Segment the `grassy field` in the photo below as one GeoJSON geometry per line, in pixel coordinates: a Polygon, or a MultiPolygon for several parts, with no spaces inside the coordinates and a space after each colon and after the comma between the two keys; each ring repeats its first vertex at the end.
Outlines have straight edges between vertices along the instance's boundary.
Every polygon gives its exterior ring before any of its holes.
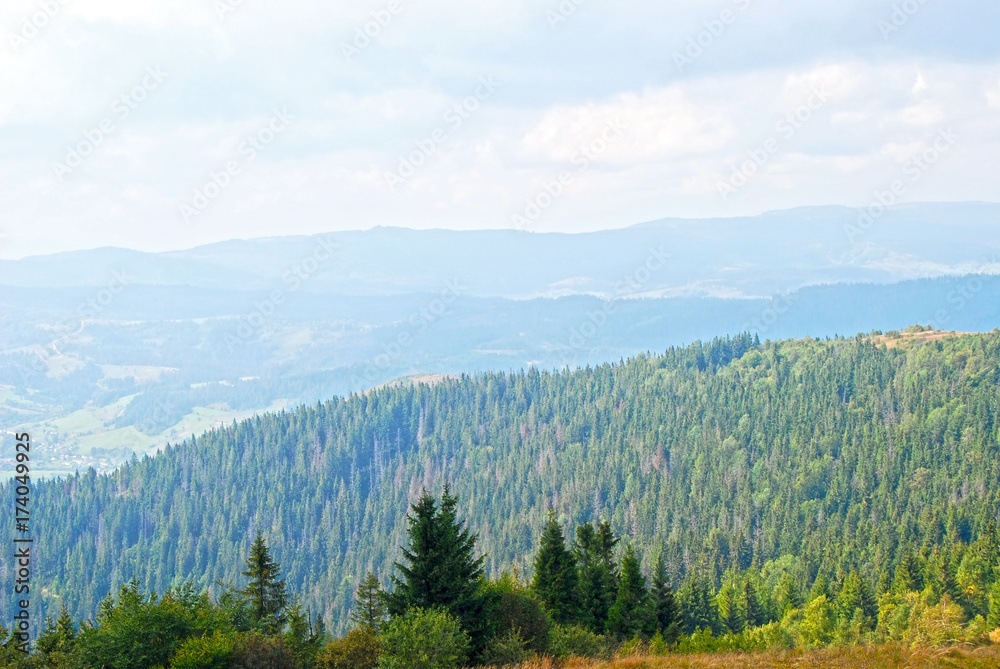
{"type": "Polygon", "coordinates": [[[912,650],[901,646],[854,647],[816,651],[788,651],[747,654],[674,655],[665,657],[634,657],[610,661],[574,660],[558,663],[548,659],[526,663],[517,669],[725,669],[736,668],[769,669],[927,669],[933,668],[990,669],[1000,668],[1000,646],[994,645],[975,649],[926,649],[912,650]]]}

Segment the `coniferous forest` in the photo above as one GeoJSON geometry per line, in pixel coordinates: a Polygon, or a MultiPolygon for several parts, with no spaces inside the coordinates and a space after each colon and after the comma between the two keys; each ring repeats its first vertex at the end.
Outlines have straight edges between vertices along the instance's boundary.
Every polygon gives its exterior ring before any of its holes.
{"type": "MultiPolygon", "coordinates": [[[[986,643],[1000,622],[1000,332],[961,336],[866,335],[853,338],[763,342],[748,334],[577,371],[486,373],[429,385],[393,386],[288,412],[260,417],[200,436],[103,477],[90,472],[34,484],[36,620],[47,620],[31,657],[18,660],[9,642],[1,658],[14,666],[201,667],[215,666],[430,667],[515,664],[533,655],[606,657],[638,648],[653,654],[740,651],[879,643],[931,646],[986,643]]],[[[2,592],[0,609],[12,611],[11,593],[2,592]]],[[[0,560],[5,577],[13,567],[6,554],[0,560]]]]}

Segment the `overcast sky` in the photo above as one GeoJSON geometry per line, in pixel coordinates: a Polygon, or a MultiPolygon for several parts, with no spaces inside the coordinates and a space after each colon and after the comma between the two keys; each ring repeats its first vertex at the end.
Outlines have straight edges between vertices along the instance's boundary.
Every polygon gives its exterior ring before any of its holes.
{"type": "Polygon", "coordinates": [[[263,0],[2,0],[0,21],[0,258],[110,245],[149,250],[183,248],[221,239],[366,228],[378,225],[578,231],[624,226],[658,218],[728,216],[815,204],[867,205],[897,184],[896,201],[1000,201],[1000,4],[993,0],[717,0],[550,0],[375,0],[282,2],[263,0]]]}

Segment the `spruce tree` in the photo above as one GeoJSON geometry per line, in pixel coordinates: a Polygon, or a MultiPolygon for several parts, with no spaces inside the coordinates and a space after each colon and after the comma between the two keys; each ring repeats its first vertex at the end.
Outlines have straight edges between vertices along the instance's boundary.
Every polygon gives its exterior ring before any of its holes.
{"type": "Polygon", "coordinates": [[[354,603],[354,608],[350,616],[351,621],[360,627],[368,630],[377,635],[381,630],[386,618],[387,610],[385,600],[385,596],[378,579],[372,572],[368,572],[365,578],[357,588],[354,603]]]}
{"type": "Polygon", "coordinates": [[[750,579],[746,578],[743,585],[742,602],[743,616],[745,620],[746,627],[753,628],[759,627],[767,623],[767,615],[758,598],[757,593],[750,579]]]}
{"type": "Polygon", "coordinates": [[[609,612],[617,594],[613,574],[606,562],[606,542],[594,529],[590,522],[577,527],[577,534],[574,552],[577,563],[579,579],[579,600],[580,608],[579,623],[597,634],[603,634],[606,630],[609,612]]]}
{"type": "Polygon", "coordinates": [[[443,609],[455,617],[472,640],[474,655],[482,649],[490,635],[492,624],[491,608],[492,598],[482,590],[484,556],[475,557],[476,535],[471,533],[457,518],[457,498],[451,495],[446,485],[439,505],[426,491],[411,507],[411,513],[407,515],[409,544],[402,552],[406,564],[397,562],[395,566],[400,575],[392,578],[394,589],[386,598],[388,612],[395,617],[403,616],[411,609],[443,609]]]}
{"type": "Polygon", "coordinates": [[[680,633],[680,620],[679,611],[674,591],[669,582],[661,550],[653,572],[650,592],[651,606],[655,622],[656,630],[661,633],[664,640],[669,644],[675,643],[680,633]]]}
{"type": "Polygon", "coordinates": [[[249,583],[242,592],[250,606],[250,618],[254,625],[266,632],[273,634],[281,631],[287,621],[286,611],[288,596],[285,583],[281,576],[280,564],[272,559],[267,544],[259,532],[250,548],[250,552],[243,575],[249,579],[249,583]]]}
{"type": "Polygon", "coordinates": [[[1000,566],[995,571],[997,576],[991,588],[989,610],[987,622],[987,626],[992,630],[1000,628],[1000,566]]]}
{"type": "Polygon", "coordinates": [[[629,639],[637,635],[650,635],[652,625],[645,579],[641,572],[639,561],[631,544],[626,547],[622,561],[617,598],[609,613],[608,624],[608,632],[620,639],[629,639]]]}
{"type": "Polygon", "coordinates": [[[545,528],[541,537],[539,552],[535,560],[532,590],[541,600],[556,622],[562,624],[570,624],[576,622],[579,616],[578,589],[578,575],[573,555],[567,550],[563,533],[554,511],[550,510],[545,528]]]}

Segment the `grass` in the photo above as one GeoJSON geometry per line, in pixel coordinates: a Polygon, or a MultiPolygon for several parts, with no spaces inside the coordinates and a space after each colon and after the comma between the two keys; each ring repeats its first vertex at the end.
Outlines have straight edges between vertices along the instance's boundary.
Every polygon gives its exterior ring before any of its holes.
{"type": "Polygon", "coordinates": [[[776,651],[750,654],[730,653],[683,655],[672,655],[664,657],[635,657],[606,661],[574,659],[558,662],[547,658],[522,664],[517,669],[736,669],[741,668],[768,669],[994,669],[1000,666],[1000,646],[994,645],[975,649],[910,649],[903,646],[878,646],[838,648],[813,651],[776,651]]]}

